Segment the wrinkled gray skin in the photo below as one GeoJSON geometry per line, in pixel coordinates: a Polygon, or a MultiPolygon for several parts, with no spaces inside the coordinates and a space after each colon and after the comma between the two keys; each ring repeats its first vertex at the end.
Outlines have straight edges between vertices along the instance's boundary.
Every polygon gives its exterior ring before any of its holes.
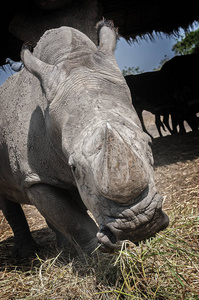
{"type": "Polygon", "coordinates": [[[114,53],[116,42],[116,32],[111,23],[102,21],[99,26],[99,48],[84,34],[74,29],[66,27],[47,31],[41,38],[32,54],[27,48],[22,49],[21,57],[26,68],[7,80],[0,89],[1,112],[0,110],[0,205],[15,235],[14,255],[24,257],[37,250],[37,245],[31,237],[27,223],[19,203],[34,204],[50,225],[67,238],[76,248],[79,253],[84,252],[91,253],[99,241],[105,250],[114,249],[118,241],[129,239],[134,242],[150,237],[168,225],[168,217],[161,211],[162,199],[155,188],[152,164],[153,160],[148,137],[142,130],[136,113],[133,107],[129,90],[115,60],[114,53]],[[90,210],[99,226],[86,213],[90,210]]]}

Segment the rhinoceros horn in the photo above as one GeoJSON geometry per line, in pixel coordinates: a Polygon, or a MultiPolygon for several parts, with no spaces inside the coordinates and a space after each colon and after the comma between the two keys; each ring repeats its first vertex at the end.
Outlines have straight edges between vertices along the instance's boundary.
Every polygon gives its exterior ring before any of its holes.
{"type": "Polygon", "coordinates": [[[125,140],[116,128],[115,128],[108,123],[107,122],[105,134],[105,139],[102,151],[97,163],[97,171],[94,175],[95,182],[98,192],[103,196],[112,200],[122,203],[135,199],[147,186],[149,181],[149,176],[145,166],[142,160],[138,156],[132,148],[125,140]]]}
{"type": "Polygon", "coordinates": [[[57,66],[48,64],[42,61],[36,57],[31,53],[27,47],[23,47],[21,53],[21,58],[27,70],[38,78],[48,101],[52,101],[53,100],[56,93],[56,88],[58,84],[60,77],[60,71],[57,66]]]}

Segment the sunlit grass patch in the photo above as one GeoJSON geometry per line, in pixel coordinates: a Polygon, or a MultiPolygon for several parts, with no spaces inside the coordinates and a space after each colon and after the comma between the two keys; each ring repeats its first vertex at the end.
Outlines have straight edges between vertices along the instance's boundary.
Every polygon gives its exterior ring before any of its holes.
{"type": "Polygon", "coordinates": [[[115,263],[120,266],[123,282],[120,292],[126,293],[127,299],[199,299],[199,217],[194,217],[193,215],[182,218],[178,218],[178,223],[176,227],[170,228],[160,233],[154,238],[148,240],[144,243],[142,242],[138,247],[128,242],[129,246],[125,243],[124,243],[115,263]]]}
{"type": "Polygon", "coordinates": [[[199,217],[191,211],[183,214],[176,212],[170,216],[170,227],[164,231],[159,233],[155,237],[142,242],[137,246],[128,241],[124,242],[120,250],[112,255],[97,252],[95,257],[86,257],[84,263],[77,258],[69,258],[68,254],[64,252],[53,256],[42,258],[38,256],[32,261],[30,266],[21,266],[5,268],[0,274],[0,293],[1,299],[115,299],[153,299],[157,300],[176,299],[185,299],[183,300],[199,299],[199,217]]]}

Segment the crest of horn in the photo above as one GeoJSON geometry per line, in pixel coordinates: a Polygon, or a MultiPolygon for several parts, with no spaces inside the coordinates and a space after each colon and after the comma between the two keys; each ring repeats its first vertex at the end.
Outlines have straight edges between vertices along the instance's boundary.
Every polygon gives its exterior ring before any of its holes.
{"type": "Polygon", "coordinates": [[[143,162],[135,152],[132,148],[132,146],[128,144],[116,128],[112,127],[109,123],[107,123],[105,133],[105,138],[103,148],[99,157],[97,163],[96,173],[94,175],[95,183],[99,193],[105,197],[118,202],[123,202],[135,199],[147,186],[149,181],[149,176],[145,166],[143,162]]]}

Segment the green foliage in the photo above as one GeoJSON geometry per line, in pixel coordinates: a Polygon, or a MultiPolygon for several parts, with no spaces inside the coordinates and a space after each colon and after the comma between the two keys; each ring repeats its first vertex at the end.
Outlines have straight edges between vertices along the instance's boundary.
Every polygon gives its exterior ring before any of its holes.
{"type": "Polygon", "coordinates": [[[158,67],[153,69],[153,71],[159,71],[162,67],[168,60],[168,57],[165,55],[164,57],[160,62],[158,67]]]}
{"type": "Polygon", "coordinates": [[[131,75],[134,74],[132,75],[143,73],[142,69],[141,71],[139,67],[128,67],[127,69],[126,65],[122,71],[123,76],[131,75]]]}
{"type": "Polygon", "coordinates": [[[185,55],[190,54],[199,53],[199,29],[198,29],[195,31],[186,33],[184,39],[181,35],[181,40],[179,41],[177,41],[177,43],[173,45],[172,50],[173,51],[174,51],[176,55],[185,55]]]}

